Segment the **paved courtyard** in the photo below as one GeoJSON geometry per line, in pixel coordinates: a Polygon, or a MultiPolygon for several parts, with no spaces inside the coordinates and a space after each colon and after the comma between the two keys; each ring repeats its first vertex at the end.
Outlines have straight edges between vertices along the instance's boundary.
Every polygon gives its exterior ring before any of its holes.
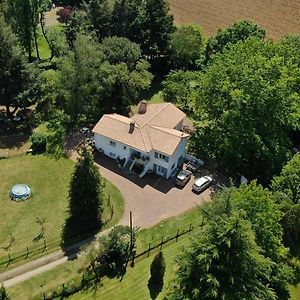
{"type": "MultiPolygon", "coordinates": [[[[192,190],[192,185],[196,178],[193,176],[192,178],[184,188],[179,188],[174,185],[174,179],[167,180],[153,174],[146,175],[141,179],[133,175],[126,175],[122,170],[117,167],[116,161],[109,158],[104,155],[96,154],[95,160],[99,167],[102,175],[116,185],[123,195],[125,202],[125,210],[124,215],[119,224],[129,224],[129,212],[132,211],[133,219],[133,225],[140,227],[149,227],[159,222],[164,219],[181,213],[187,210],[210,200],[211,191],[214,187],[205,191],[200,194],[195,194],[192,190]]],[[[197,177],[207,174],[204,169],[197,177]]]]}

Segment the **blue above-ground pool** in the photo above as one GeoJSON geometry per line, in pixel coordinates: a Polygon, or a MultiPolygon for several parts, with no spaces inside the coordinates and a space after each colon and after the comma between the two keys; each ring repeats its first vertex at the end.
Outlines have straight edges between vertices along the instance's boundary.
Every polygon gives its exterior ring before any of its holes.
{"type": "Polygon", "coordinates": [[[31,194],[31,189],[28,185],[24,184],[17,184],[13,186],[10,192],[10,196],[12,200],[19,201],[25,200],[29,198],[31,194]]]}

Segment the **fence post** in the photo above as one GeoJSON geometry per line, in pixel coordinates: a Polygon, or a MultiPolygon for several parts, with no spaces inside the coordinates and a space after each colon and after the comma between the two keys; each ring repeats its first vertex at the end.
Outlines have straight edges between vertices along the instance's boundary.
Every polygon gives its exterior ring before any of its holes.
{"type": "Polygon", "coordinates": [[[179,233],[179,229],[177,229],[176,239],[176,243],[178,241],[179,233]]]}
{"type": "Polygon", "coordinates": [[[27,245],[26,249],[27,251],[26,255],[25,260],[29,257],[29,247],[27,245]]]}
{"type": "Polygon", "coordinates": [[[147,257],[149,257],[151,245],[151,243],[149,243],[148,250],[147,257]]]}
{"type": "Polygon", "coordinates": [[[46,244],[46,240],[44,238],[44,247],[42,252],[45,252],[47,245],[46,244]]]}

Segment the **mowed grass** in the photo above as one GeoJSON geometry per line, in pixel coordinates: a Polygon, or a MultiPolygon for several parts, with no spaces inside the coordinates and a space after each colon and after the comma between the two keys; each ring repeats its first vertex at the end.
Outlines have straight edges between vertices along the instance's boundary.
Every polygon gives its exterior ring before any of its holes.
{"type": "MultiPolygon", "coordinates": [[[[68,189],[71,176],[74,166],[74,162],[68,159],[63,158],[59,159],[54,159],[47,156],[39,155],[33,156],[30,155],[26,156],[17,156],[4,160],[0,160],[0,211],[1,215],[0,224],[0,260],[1,264],[0,269],[4,271],[17,265],[54,251],[60,248],[61,231],[66,218],[68,214],[68,189]],[[21,202],[10,201],[9,192],[12,186],[18,183],[24,183],[29,185],[32,190],[32,195],[28,200],[21,202]],[[41,219],[45,219],[45,238],[47,246],[46,251],[42,252],[43,246],[43,239],[37,242],[32,241],[41,233],[41,227],[37,222],[37,218],[41,219]],[[13,260],[7,267],[5,263],[8,257],[9,252],[13,260]],[[25,261],[24,257],[28,246],[30,254],[25,261]],[[14,259],[20,255],[24,256],[19,259],[14,259]],[[9,249],[4,249],[11,243],[9,249]]],[[[123,214],[124,208],[123,198],[120,192],[112,183],[106,181],[104,202],[103,205],[103,217],[107,222],[105,226],[107,228],[117,223],[123,214]],[[107,204],[109,194],[110,196],[110,205],[107,204]],[[111,214],[111,206],[113,206],[113,214],[111,214]]]]}
{"type": "Polygon", "coordinates": [[[0,258],[7,254],[2,247],[8,246],[11,235],[15,240],[9,250],[13,253],[25,250],[28,247],[37,246],[32,240],[40,233],[40,226],[36,221],[37,217],[41,219],[45,218],[45,233],[46,241],[59,240],[61,228],[66,217],[68,187],[71,174],[74,164],[71,160],[63,159],[55,160],[45,156],[18,156],[0,161],[0,212],[1,216],[0,223],[0,243],[1,247],[0,252],[0,258]],[[32,190],[32,195],[28,200],[18,203],[10,200],[9,193],[12,186],[18,183],[24,183],[29,185],[32,190]]]}
{"type": "Polygon", "coordinates": [[[299,300],[300,298],[300,282],[299,284],[295,286],[291,286],[290,289],[291,300],[299,300]]]}
{"type": "MultiPolygon", "coordinates": [[[[110,279],[106,278],[102,281],[102,285],[96,290],[82,291],[68,298],[73,300],[86,299],[98,299],[121,300],[146,300],[151,299],[147,284],[150,277],[150,266],[154,256],[159,251],[157,250],[148,257],[136,263],[134,268],[128,267],[125,275],[121,281],[119,278],[110,279]]],[[[189,234],[179,238],[178,243],[174,243],[162,249],[165,258],[166,266],[166,272],[164,278],[164,284],[163,289],[156,299],[159,300],[163,299],[166,293],[171,280],[173,280],[175,276],[176,264],[175,260],[178,254],[182,252],[182,249],[190,243],[189,234]]]]}
{"type": "MultiPolygon", "coordinates": [[[[21,283],[9,289],[9,292],[13,299],[31,299],[36,297],[40,297],[43,292],[47,294],[64,283],[70,280],[78,280],[80,277],[79,270],[86,261],[87,263],[86,256],[81,256],[79,259],[66,263],[56,268],[29,280],[21,283]]],[[[201,218],[199,208],[196,207],[182,214],[165,220],[150,228],[140,230],[137,235],[137,253],[140,253],[148,249],[148,243],[152,243],[152,246],[159,244],[163,235],[166,238],[175,236],[179,228],[180,232],[188,230],[191,223],[196,228],[201,222],[201,218]]],[[[137,259],[136,265],[134,269],[128,268],[129,274],[138,267],[137,272],[141,272],[145,265],[144,261],[146,257],[146,254],[142,257],[137,259]]],[[[187,243],[188,241],[187,237],[191,234],[187,234],[178,238],[178,243],[174,240],[163,247],[163,249],[171,247],[176,248],[176,245],[180,245],[184,239],[187,243]]],[[[114,289],[109,287],[110,283],[108,279],[104,279],[106,290],[114,289]]],[[[149,260],[146,263],[146,270],[144,270],[144,277],[147,277],[149,260]]],[[[118,281],[117,279],[113,279],[111,284],[115,285],[118,281]]],[[[157,249],[155,250],[151,250],[151,256],[157,249]]],[[[175,253],[179,252],[179,248],[178,251],[172,250],[175,253]]],[[[102,299],[111,299],[109,298],[105,298],[99,297],[102,299]]],[[[137,294],[146,293],[143,291],[137,294]]],[[[85,293],[81,293],[83,298],[85,293]]],[[[128,277],[126,274],[124,279],[128,277]]],[[[88,295],[86,299],[90,299],[88,295]]],[[[149,280],[144,278],[143,280],[149,280]]]]}

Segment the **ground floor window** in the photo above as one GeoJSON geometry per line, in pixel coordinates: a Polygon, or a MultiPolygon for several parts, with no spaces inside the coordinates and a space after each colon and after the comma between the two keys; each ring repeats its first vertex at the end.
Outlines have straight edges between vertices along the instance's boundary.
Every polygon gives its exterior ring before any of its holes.
{"type": "Polygon", "coordinates": [[[154,163],[153,168],[154,173],[156,173],[160,175],[164,175],[162,176],[167,177],[167,170],[168,172],[167,168],[165,168],[161,166],[155,164],[154,163]]]}

